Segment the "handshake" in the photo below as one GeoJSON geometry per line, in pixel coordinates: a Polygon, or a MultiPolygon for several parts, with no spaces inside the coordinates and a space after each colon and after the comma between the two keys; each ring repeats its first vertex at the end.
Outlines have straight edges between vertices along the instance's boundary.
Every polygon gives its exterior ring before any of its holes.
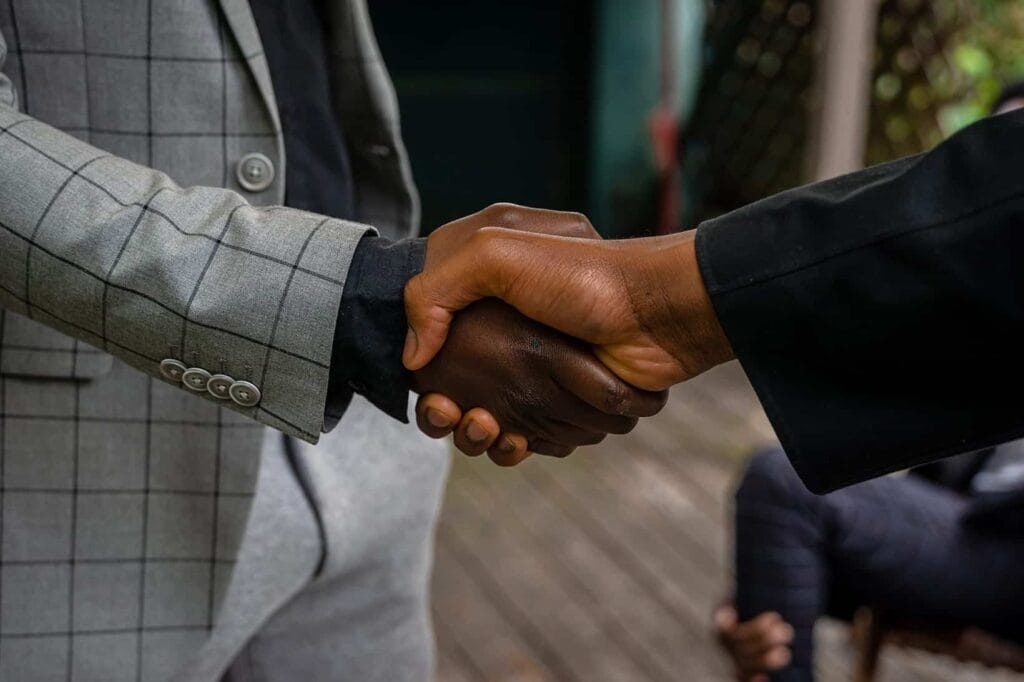
{"type": "Polygon", "coordinates": [[[419,429],[436,439],[453,433],[456,446],[471,457],[486,453],[499,465],[514,466],[534,452],[563,458],[579,446],[598,443],[609,433],[629,433],[640,418],[655,415],[665,404],[668,388],[733,357],[732,350],[717,320],[697,265],[693,232],[634,240],[602,241],[584,215],[499,204],[439,228],[428,239],[424,271],[406,284],[405,301],[409,330],[402,362],[413,373],[413,388],[421,396],[416,410],[419,429]]]}

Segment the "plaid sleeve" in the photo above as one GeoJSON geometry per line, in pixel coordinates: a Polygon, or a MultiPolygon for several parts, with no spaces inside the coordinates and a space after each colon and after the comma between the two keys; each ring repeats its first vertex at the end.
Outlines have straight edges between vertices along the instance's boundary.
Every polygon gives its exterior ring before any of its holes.
{"type": "MultiPolygon", "coordinates": [[[[239,401],[209,390],[190,391],[205,399],[218,401],[266,424],[314,443],[323,427],[333,337],[344,282],[356,245],[370,227],[281,207],[258,209],[230,190],[199,187],[181,188],[161,173],[112,156],[8,107],[0,105],[0,300],[1,305],[109,352],[146,373],[188,388],[166,363],[223,377],[220,386],[251,385],[239,401]]],[[[10,91],[0,82],[0,101],[10,91]]]]}

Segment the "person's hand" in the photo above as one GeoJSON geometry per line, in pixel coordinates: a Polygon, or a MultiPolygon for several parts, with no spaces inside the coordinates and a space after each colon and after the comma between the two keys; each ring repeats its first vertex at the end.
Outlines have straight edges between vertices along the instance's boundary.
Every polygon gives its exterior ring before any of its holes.
{"type": "MultiPolygon", "coordinates": [[[[599,443],[608,433],[625,434],[633,429],[639,417],[656,414],[665,404],[665,394],[638,390],[621,381],[594,356],[587,345],[530,320],[500,301],[478,301],[455,317],[445,348],[426,366],[414,373],[413,387],[418,393],[441,394],[468,411],[454,435],[456,446],[471,457],[489,451],[494,462],[508,466],[519,462],[530,452],[564,458],[578,446],[599,443]],[[505,431],[495,444],[494,435],[505,431]]],[[[434,429],[429,406],[417,411],[420,428],[430,435],[446,435],[449,428],[434,429]]]]}
{"type": "Polygon", "coordinates": [[[734,663],[738,679],[742,682],[768,682],[770,673],[780,670],[790,663],[792,656],[791,650],[794,634],[793,628],[774,612],[766,612],[746,622],[740,622],[735,608],[731,605],[722,605],[714,614],[715,635],[734,663]]]}
{"type": "MultiPolygon", "coordinates": [[[[531,449],[544,454],[567,455],[575,446],[599,441],[605,433],[629,431],[639,417],[659,411],[666,396],[636,391],[610,374],[585,346],[528,321],[508,308],[489,305],[460,316],[459,331],[452,334],[451,349],[415,375],[414,388],[421,393],[416,412],[419,428],[433,438],[443,437],[454,431],[456,447],[473,457],[486,451],[496,463],[508,466],[521,462],[531,449]],[[555,407],[576,405],[554,429],[548,419],[536,419],[530,412],[530,401],[552,401],[555,407]],[[537,376],[512,373],[514,356],[550,377],[538,383],[537,376]],[[562,392],[552,391],[552,378],[563,376],[562,392]],[[489,372],[486,390],[481,390],[479,372],[489,372]],[[527,353],[521,346],[525,339],[531,340],[527,353]],[[496,380],[500,373],[508,379],[502,382],[496,380]],[[498,374],[491,371],[497,362],[498,374]]],[[[490,226],[583,239],[601,239],[588,220],[580,214],[529,208],[508,204],[498,204],[439,228],[428,239],[425,269],[434,269],[464,248],[479,229],[490,226]]]]}
{"type": "Polygon", "coordinates": [[[599,241],[519,232],[497,228],[484,228],[442,259],[432,262],[406,285],[405,298],[410,329],[403,360],[411,371],[423,367],[444,344],[454,313],[479,298],[496,297],[508,302],[526,316],[594,345],[597,356],[613,371],[629,383],[648,390],[661,390],[688,379],[734,356],[712,308],[697,265],[693,231],[664,237],[617,241],[599,241]]]}

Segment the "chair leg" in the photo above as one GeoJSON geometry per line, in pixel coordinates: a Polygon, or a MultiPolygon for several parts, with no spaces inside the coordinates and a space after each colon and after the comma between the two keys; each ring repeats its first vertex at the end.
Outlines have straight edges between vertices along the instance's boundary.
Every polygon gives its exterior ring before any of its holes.
{"type": "Polygon", "coordinates": [[[882,644],[883,632],[878,610],[869,607],[865,607],[858,610],[854,618],[854,630],[857,649],[853,682],[873,682],[877,671],[879,656],[882,644]]]}

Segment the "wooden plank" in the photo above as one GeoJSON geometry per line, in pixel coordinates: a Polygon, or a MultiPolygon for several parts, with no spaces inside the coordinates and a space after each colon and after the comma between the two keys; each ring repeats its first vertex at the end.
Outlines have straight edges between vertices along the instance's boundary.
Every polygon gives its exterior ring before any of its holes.
{"type": "Polygon", "coordinates": [[[486,678],[481,677],[474,672],[472,666],[463,661],[456,662],[451,638],[442,636],[438,631],[437,646],[437,668],[435,678],[436,682],[487,682],[486,678]]]}
{"type": "Polygon", "coordinates": [[[437,559],[434,583],[435,626],[440,650],[449,653],[449,661],[439,661],[439,672],[444,672],[444,663],[454,679],[476,682],[490,682],[500,680],[514,680],[518,682],[555,682],[555,678],[537,658],[528,643],[521,638],[515,626],[506,619],[444,544],[439,544],[436,551],[437,559]]]}
{"type": "MultiPolygon", "coordinates": [[[[521,472],[473,470],[487,486],[483,492],[489,492],[497,503],[510,510],[509,515],[524,526],[536,541],[536,551],[542,552],[550,569],[564,574],[569,589],[588,602],[594,618],[603,622],[620,644],[646,672],[646,680],[706,679],[707,665],[698,657],[680,656],[679,642],[693,642],[694,632],[689,621],[677,617],[657,592],[651,592],[627,565],[623,564],[616,547],[611,554],[605,545],[592,535],[589,528],[579,525],[577,517],[569,515],[556,497],[560,491],[536,490],[521,472]]],[[[555,467],[559,462],[534,462],[528,469],[535,471],[555,467]]],[[[611,510],[610,500],[603,500],[600,507],[611,510]]]]}
{"type": "MultiPolygon", "coordinates": [[[[584,482],[595,494],[614,501],[616,507],[647,529],[644,534],[667,555],[675,558],[681,563],[680,570],[684,570],[680,580],[687,584],[684,565],[702,574],[718,575],[722,571],[725,560],[726,535],[722,531],[722,514],[710,512],[694,503],[690,488],[694,483],[679,476],[664,462],[648,453],[614,452],[612,461],[606,461],[590,470],[584,482]]],[[[559,476],[559,480],[566,484],[573,483],[568,476],[559,476]]]]}
{"type": "MultiPolygon", "coordinates": [[[[743,459],[765,436],[763,415],[742,371],[735,364],[714,370],[702,383],[676,389],[664,413],[625,437],[613,437],[564,461],[535,458],[514,471],[498,469],[485,460],[456,459],[439,533],[435,592],[440,682],[594,682],[692,679],[701,682],[732,679],[728,664],[713,642],[708,623],[712,606],[726,593],[731,576],[729,502],[743,459]]],[[[971,679],[1005,682],[1022,678],[962,665],[922,653],[885,649],[880,682],[940,682],[971,679]]],[[[850,679],[850,639],[846,626],[823,619],[817,631],[819,680],[837,682],[850,679]]]]}
{"type": "Polygon", "coordinates": [[[470,479],[464,477],[449,496],[467,514],[456,523],[442,518],[438,537],[474,577],[486,595],[501,608],[505,615],[536,651],[536,655],[560,682],[595,682],[621,680],[644,680],[644,674],[603,627],[604,623],[596,622],[587,608],[561,584],[562,576],[548,568],[528,538],[519,533],[520,529],[494,514],[495,509],[473,492],[470,479]]]}
{"type": "Polygon", "coordinates": [[[722,586],[717,579],[721,572],[705,573],[684,562],[665,561],[668,554],[661,543],[652,540],[644,525],[635,523],[616,497],[604,494],[604,490],[585,485],[586,477],[568,477],[566,484],[553,472],[534,466],[528,478],[537,484],[538,498],[554,500],[572,522],[590,537],[611,562],[593,565],[589,576],[596,572],[627,576],[634,585],[620,596],[648,611],[647,603],[655,603],[667,616],[667,624],[658,625],[665,617],[641,619],[624,607],[617,616],[625,620],[629,631],[645,638],[643,643],[665,648],[659,654],[669,667],[680,671],[675,679],[710,679],[728,671],[709,637],[709,627],[713,596],[722,594],[722,586]],[[688,677],[680,673],[686,668],[695,669],[688,677]]]}
{"type": "Polygon", "coordinates": [[[733,428],[739,429],[746,438],[748,446],[758,441],[771,442],[777,439],[758,398],[738,362],[731,362],[716,368],[692,381],[675,388],[675,393],[682,394],[681,398],[672,402],[672,409],[678,409],[684,406],[682,399],[690,397],[708,406],[720,415],[733,428]]]}

